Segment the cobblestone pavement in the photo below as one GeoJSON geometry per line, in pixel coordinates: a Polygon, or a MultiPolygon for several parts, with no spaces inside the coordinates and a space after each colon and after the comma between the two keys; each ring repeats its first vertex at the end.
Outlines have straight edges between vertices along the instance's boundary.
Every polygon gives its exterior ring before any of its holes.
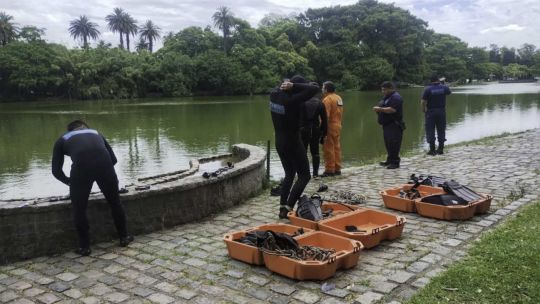
{"type": "MultiPolygon", "coordinates": [[[[465,184],[474,185],[475,190],[493,194],[495,198],[490,213],[467,221],[439,221],[420,217],[414,214],[405,214],[408,220],[401,238],[392,242],[384,242],[376,248],[362,252],[357,268],[339,272],[327,282],[335,284],[336,288],[325,293],[321,292],[321,282],[298,282],[274,274],[262,267],[255,267],[229,259],[222,237],[225,232],[277,221],[278,200],[265,194],[249,200],[241,205],[196,223],[179,226],[173,229],[136,237],[136,241],[128,248],[120,248],[114,243],[103,243],[95,245],[91,257],[80,257],[72,253],[49,257],[42,257],[0,267],[0,303],[269,303],[397,303],[408,298],[451,263],[463,257],[474,239],[513,213],[521,206],[538,199],[540,182],[540,129],[490,140],[477,144],[450,147],[446,155],[434,157],[420,155],[404,159],[400,170],[389,170],[373,165],[345,170],[342,177],[324,180],[332,190],[342,189],[366,195],[368,208],[384,209],[377,191],[405,182],[410,173],[430,173],[453,178],[465,184]],[[520,189],[526,189],[524,196],[520,189]]],[[[317,188],[321,180],[310,182],[308,193],[317,188]]]]}

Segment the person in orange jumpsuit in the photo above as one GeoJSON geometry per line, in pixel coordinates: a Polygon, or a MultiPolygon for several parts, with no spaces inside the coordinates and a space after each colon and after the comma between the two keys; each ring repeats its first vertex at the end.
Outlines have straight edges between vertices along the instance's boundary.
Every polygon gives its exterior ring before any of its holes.
{"type": "Polygon", "coordinates": [[[342,98],[335,93],[335,86],[332,82],[328,81],[323,84],[323,92],[324,96],[323,103],[324,104],[328,119],[328,126],[327,135],[323,140],[323,148],[325,167],[325,172],[320,176],[324,177],[337,175],[341,175],[341,156],[340,135],[342,126],[343,104],[342,98]]]}

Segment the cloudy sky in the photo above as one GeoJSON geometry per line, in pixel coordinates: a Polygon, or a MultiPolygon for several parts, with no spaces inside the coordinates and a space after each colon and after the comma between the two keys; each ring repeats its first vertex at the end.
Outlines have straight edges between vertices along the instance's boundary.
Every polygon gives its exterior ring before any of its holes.
{"type": "MultiPolygon", "coordinates": [[[[148,18],[162,28],[164,33],[171,31],[175,32],[188,26],[205,26],[211,24],[211,17],[218,6],[229,6],[238,17],[248,20],[254,27],[268,13],[284,14],[299,13],[308,8],[354,4],[356,0],[331,1],[325,0],[298,0],[294,1],[280,0],[242,0],[232,1],[198,0],[89,0],[82,1],[72,0],[0,0],[0,10],[12,15],[19,26],[34,25],[46,29],[46,39],[51,42],[61,43],[72,47],[80,45],[71,39],[67,31],[69,21],[83,14],[88,16],[91,21],[98,23],[102,35],[101,39],[110,42],[114,45],[118,44],[118,37],[107,29],[104,19],[115,7],[123,8],[142,24],[148,18]]],[[[380,2],[393,3],[397,6],[408,10],[413,14],[429,23],[429,27],[440,33],[448,33],[460,38],[471,46],[487,47],[492,43],[504,46],[519,48],[523,43],[531,43],[540,48],[540,1],[535,0],[380,0],[380,2]]]]}

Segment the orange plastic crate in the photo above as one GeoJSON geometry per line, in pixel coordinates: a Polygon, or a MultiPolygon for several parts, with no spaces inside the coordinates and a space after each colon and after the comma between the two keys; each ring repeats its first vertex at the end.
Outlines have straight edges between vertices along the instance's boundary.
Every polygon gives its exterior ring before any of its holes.
{"type": "Polygon", "coordinates": [[[301,280],[324,280],[334,276],[337,269],[348,269],[356,266],[359,259],[360,252],[363,247],[360,242],[322,232],[315,232],[303,235],[296,238],[300,246],[314,246],[324,248],[332,248],[337,252],[327,261],[302,261],[283,256],[275,255],[263,252],[264,261],[267,268],[272,271],[292,279],[301,280]]]}
{"type": "Polygon", "coordinates": [[[383,240],[392,240],[401,236],[406,221],[405,217],[399,216],[384,212],[371,209],[362,209],[319,222],[319,229],[322,231],[360,241],[364,246],[367,249],[377,246],[383,240]],[[363,231],[351,232],[346,230],[345,226],[354,226],[363,231]]]}
{"type": "Polygon", "coordinates": [[[253,265],[264,265],[262,254],[256,247],[238,242],[236,241],[243,237],[249,232],[256,231],[271,230],[275,232],[284,233],[292,235],[300,229],[303,229],[305,235],[314,231],[310,229],[280,223],[276,223],[274,224],[269,224],[230,233],[224,235],[223,239],[226,244],[228,252],[230,257],[253,265]]]}
{"type": "MultiPolygon", "coordinates": [[[[399,210],[405,212],[416,212],[415,201],[407,198],[402,198],[398,195],[401,190],[406,191],[410,190],[413,186],[413,184],[405,184],[401,186],[394,188],[384,190],[379,192],[382,197],[385,207],[391,209],[399,210]]],[[[437,194],[443,194],[446,192],[442,189],[444,188],[421,185],[417,187],[421,198],[427,196],[437,194]]]]}
{"type": "Polygon", "coordinates": [[[488,212],[492,201],[492,196],[484,194],[481,194],[484,198],[480,200],[472,202],[467,205],[445,206],[421,202],[421,199],[414,200],[418,214],[427,217],[445,220],[464,220],[472,218],[476,214],[480,214],[488,212]]]}
{"type": "MultiPolygon", "coordinates": [[[[335,216],[346,213],[361,209],[361,207],[354,205],[349,204],[332,202],[328,201],[324,201],[321,207],[322,211],[324,212],[330,209],[333,209],[333,215],[335,216]]],[[[295,210],[288,213],[288,218],[291,222],[291,224],[295,226],[304,227],[309,229],[318,230],[318,226],[317,222],[302,218],[297,216],[295,210]]]]}

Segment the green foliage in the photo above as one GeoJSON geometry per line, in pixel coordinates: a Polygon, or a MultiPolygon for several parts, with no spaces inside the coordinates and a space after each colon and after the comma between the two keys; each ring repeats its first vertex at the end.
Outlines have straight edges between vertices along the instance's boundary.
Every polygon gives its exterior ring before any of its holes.
{"type": "Polygon", "coordinates": [[[44,30],[32,26],[18,27],[11,16],[0,11],[0,97],[12,99],[54,96],[85,99],[104,98],[136,98],[150,95],[179,96],[198,94],[265,94],[284,77],[300,74],[319,82],[330,80],[335,82],[339,89],[376,89],[385,80],[408,83],[423,84],[433,72],[452,81],[532,77],[540,74],[540,52],[534,45],[526,44],[517,49],[491,45],[489,50],[476,47],[470,48],[457,37],[428,30],[426,22],[391,4],[380,3],[374,0],[362,0],[352,5],[310,9],[296,17],[271,14],[261,20],[259,28],[252,28],[247,21],[237,18],[228,7],[220,7],[212,16],[213,25],[222,33],[215,33],[211,27],[190,27],[163,35],[163,48],[152,54],[153,44],[161,35],[159,27],[149,20],[138,30],[135,20],[123,9],[117,8],[104,18],[110,30],[119,35],[120,40],[119,49],[101,41],[94,49],[88,47],[88,39],[95,39],[100,35],[96,25],[83,16],[71,22],[70,32],[73,37],[83,41],[84,49],[68,49],[43,41],[44,30]],[[124,52],[124,44],[129,51],[129,40],[138,31],[137,53],[124,52]]]}

